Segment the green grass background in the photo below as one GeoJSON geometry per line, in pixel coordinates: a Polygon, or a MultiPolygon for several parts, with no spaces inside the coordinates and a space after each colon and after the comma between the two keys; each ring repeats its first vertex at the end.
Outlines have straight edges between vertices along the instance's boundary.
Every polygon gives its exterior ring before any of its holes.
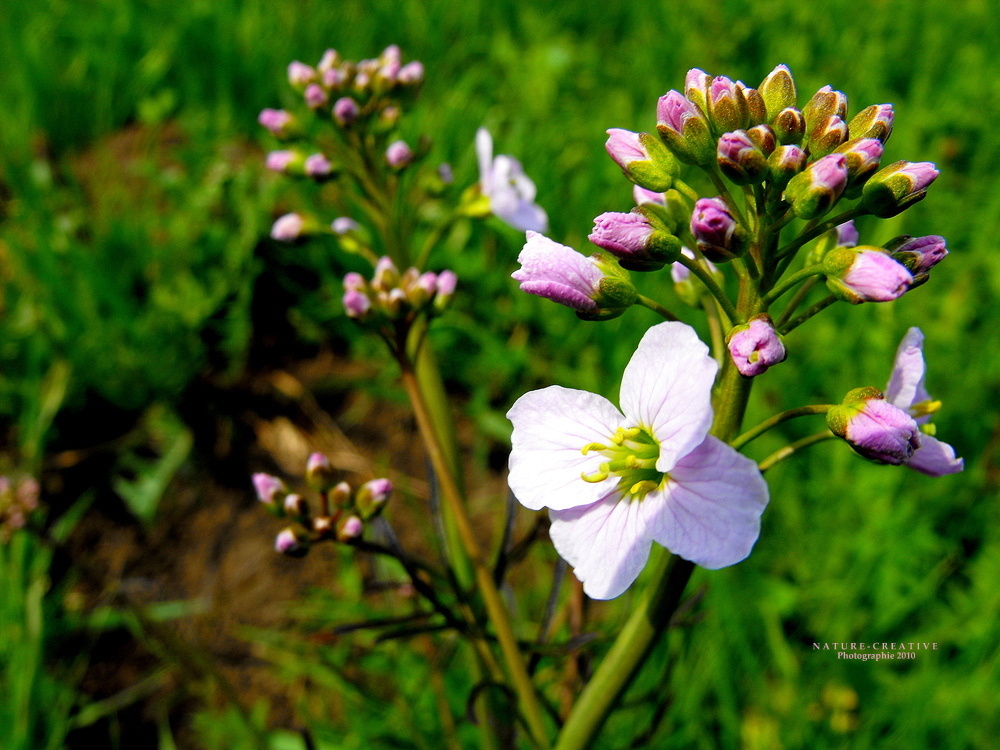
{"type": "MultiPolygon", "coordinates": [[[[50,426],[59,407],[140,410],[175,402],[199,376],[237,377],[247,362],[254,283],[260,273],[273,273],[298,299],[292,318],[303,340],[355,336],[336,310],[338,267],[321,241],[295,253],[261,243],[273,217],[302,197],[260,170],[258,149],[270,145],[255,122],[260,108],[293,101],[283,71],[291,58],[314,62],[328,45],[356,60],[395,42],[428,67],[421,104],[403,126],[404,134],[428,133],[462,185],[475,181],[472,136],[481,123],[493,130],[498,150],[521,158],[552,221],[551,237],[583,249],[593,216],[630,206],[630,186],[602,150],[605,128],[651,129],[656,99],[695,66],[755,84],[778,62],[789,64],[804,95],[827,83],[848,94],[853,112],[870,103],[893,102],[898,116],[885,158],[935,161],[942,172],[928,199],[896,220],[860,222],[863,240],[877,243],[900,233],[945,235],[952,253],[927,284],[890,305],[839,306],[789,336],[790,359],[760,380],[749,422],[795,404],[834,400],[852,387],[885,383],[896,344],[911,324],[926,332],[929,391],[944,402],[937,429],[968,461],[965,474],[939,479],[865,463],[840,444],[824,444],[771,472],[772,501],[755,553],[735,569],[697,574],[692,590],[705,587],[700,622],[674,632],[653,657],[636,690],[669,695],[668,715],[649,746],[676,748],[989,748],[999,735],[1000,557],[997,493],[1000,434],[1000,265],[996,243],[1000,232],[1000,30],[991,2],[930,0],[609,3],[382,1],[301,2],[40,0],[0,5],[0,175],[6,187],[1,227],[0,410],[30,468],[53,441],[73,439],[50,426]],[[812,641],[935,641],[940,647],[906,663],[847,663],[811,649],[812,641]],[[287,270],[299,263],[323,273],[320,291],[299,289],[287,270]],[[134,133],[126,149],[106,145],[124,132],[134,133]]],[[[621,371],[652,316],[640,310],[608,323],[580,324],[568,310],[519,294],[512,279],[519,236],[500,227],[500,242],[483,235],[483,250],[437,260],[457,268],[469,293],[435,333],[450,384],[463,392],[480,427],[498,441],[506,436],[502,414],[514,396],[533,386],[555,383],[615,394],[621,371]]],[[[62,628],[58,607],[37,600],[46,554],[27,545],[0,556],[12,596],[0,613],[11,636],[0,647],[0,723],[21,712],[21,735],[0,731],[0,748],[58,746],[74,711],[50,676],[72,671],[19,668],[48,661],[44,622],[62,628]]],[[[404,700],[376,736],[370,722],[314,716],[324,748],[432,746],[439,730],[432,716],[408,717],[404,700]]],[[[246,717],[224,712],[195,722],[204,747],[253,746],[246,717]]],[[[651,711],[638,699],[614,719],[599,746],[622,749],[651,711]]],[[[809,429],[794,423],[753,448],[759,457],[809,429]]],[[[423,706],[419,663],[397,687],[423,706]]],[[[630,595],[604,609],[609,633],[628,609],[630,595]]],[[[404,650],[370,667],[387,671],[414,660],[404,650]]],[[[458,678],[448,685],[458,712],[469,684],[458,678]]],[[[670,299],[669,286],[648,278],[643,288],[670,299]]],[[[314,675],[320,690],[342,691],[336,680],[314,675]]],[[[296,747],[292,735],[274,734],[273,747],[296,747]]],[[[265,705],[248,723],[267,725],[265,705]]],[[[373,710],[358,697],[354,716],[373,710]]],[[[290,674],[306,669],[289,656],[290,674]]],[[[356,341],[362,357],[375,350],[356,341]]]]}

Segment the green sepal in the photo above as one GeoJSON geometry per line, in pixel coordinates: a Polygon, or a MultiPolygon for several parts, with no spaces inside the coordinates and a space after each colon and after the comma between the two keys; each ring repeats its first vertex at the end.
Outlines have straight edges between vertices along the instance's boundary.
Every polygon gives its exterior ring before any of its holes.
{"type": "Polygon", "coordinates": [[[779,67],[770,73],[760,85],[758,89],[764,101],[769,121],[773,121],[779,112],[784,109],[797,106],[797,94],[793,77],[787,68],[779,67]]]}
{"type": "Polygon", "coordinates": [[[874,138],[884,143],[887,139],[891,132],[885,124],[877,121],[877,116],[879,109],[879,105],[872,105],[858,112],[849,122],[849,130],[853,138],[874,138]]]}

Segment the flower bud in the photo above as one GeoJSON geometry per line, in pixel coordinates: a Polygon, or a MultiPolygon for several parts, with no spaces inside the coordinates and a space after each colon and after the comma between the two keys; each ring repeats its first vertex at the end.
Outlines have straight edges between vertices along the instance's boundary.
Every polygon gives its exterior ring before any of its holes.
{"type": "Polygon", "coordinates": [[[807,144],[812,158],[818,158],[831,153],[848,140],[849,136],[847,123],[840,117],[835,114],[819,122],[814,130],[810,131],[807,144]]]}
{"type": "Polygon", "coordinates": [[[399,84],[406,86],[413,86],[418,85],[423,81],[424,75],[424,65],[419,61],[412,61],[400,69],[396,79],[399,84]]]}
{"type": "Polygon", "coordinates": [[[752,127],[746,131],[751,141],[763,152],[765,156],[770,156],[778,145],[776,136],[773,130],[769,125],[762,124],[752,127]]]}
{"type": "Polygon", "coordinates": [[[846,158],[841,154],[830,154],[808,165],[805,170],[791,179],[784,192],[784,199],[792,204],[792,209],[795,215],[803,219],[813,219],[827,212],[841,196],[847,184],[847,167],[846,158]]]}
{"type": "Polygon", "coordinates": [[[327,157],[321,153],[315,153],[306,158],[303,166],[303,170],[306,176],[316,180],[320,180],[330,177],[334,171],[333,166],[327,157]]]}
{"type": "Polygon", "coordinates": [[[388,501],[393,489],[391,481],[385,478],[380,478],[368,482],[363,485],[359,489],[355,499],[355,505],[361,518],[366,521],[370,520],[380,514],[388,501]]]}
{"type": "Polygon", "coordinates": [[[856,189],[878,170],[881,157],[883,153],[883,145],[879,140],[871,138],[852,140],[835,149],[839,153],[843,153],[847,161],[848,177],[848,187],[856,189]]]}
{"type": "Polygon", "coordinates": [[[847,108],[847,98],[842,92],[836,91],[827,85],[818,90],[803,108],[802,112],[804,116],[806,125],[806,133],[811,137],[816,129],[830,117],[835,115],[842,119],[846,118],[847,108]]]}
{"type": "Polygon", "coordinates": [[[310,513],[308,504],[304,497],[298,494],[290,494],[285,497],[283,505],[285,515],[297,521],[303,522],[309,517],[310,513]]]}
{"type": "Polygon", "coordinates": [[[322,73],[322,82],[323,86],[332,92],[340,90],[347,82],[349,78],[348,70],[343,66],[327,70],[322,73]]]}
{"type": "Polygon", "coordinates": [[[353,123],[358,117],[360,113],[360,108],[357,102],[351,97],[341,97],[335,103],[333,109],[333,116],[338,123],[343,126],[353,123]]]}
{"type": "Polygon", "coordinates": [[[294,124],[294,118],[289,112],[282,110],[267,108],[262,110],[258,117],[258,122],[276,137],[281,138],[287,137],[292,129],[294,124]]]}
{"type": "Polygon", "coordinates": [[[364,524],[361,518],[355,515],[349,515],[340,521],[337,525],[336,535],[339,542],[348,543],[360,538],[364,530],[364,524]]]}
{"type": "Polygon", "coordinates": [[[298,239],[304,235],[306,231],[306,221],[304,217],[297,213],[288,213],[278,218],[272,226],[270,234],[271,238],[283,242],[292,242],[298,239]]]}
{"type": "Polygon", "coordinates": [[[252,480],[258,499],[273,510],[278,510],[278,496],[287,492],[284,483],[278,478],[262,472],[252,474],[252,480]]]}
{"type": "Polygon", "coordinates": [[[337,68],[342,62],[341,57],[337,51],[333,49],[326,49],[317,66],[318,73],[325,74],[330,71],[337,68]]]}
{"type": "Polygon", "coordinates": [[[781,338],[775,329],[771,317],[765,313],[753,317],[744,325],[737,326],[731,330],[726,339],[727,346],[734,363],[741,375],[748,377],[754,377],[765,372],[768,368],[785,360],[787,356],[787,351],[781,338]]]}
{"type": "Polygon", "coordinates": [[[451,302],[454,296],[457,285],[457,276],[453,271],[446,269],[438,274],[433,305],[436,312],[442,312],[451,302]]]}
{"type": "Polygon", "coordinates": [[[940,236],[925,236],[914,238],[907,236],[901,236],[886,244],[886,250],[891,253],[892,258],[902,264],[916,277],[927,274],[930,269],[944,258],[948,253],[945,239],[940,236]]]}
{"type": "Polygon", "coordinates": [[[370,298],[365,292],[354,289],[346,289],[342,299],[345,310],[347,316],[357,320],[361,320],[365,318],[372,306],[370,298]]]}
{"type": "Polygon", "coordinates": [[[853,138],[873,138],[885,143],[891,135],[894,117],[892,104],[880,104],[867,107],[852,118],[849,124],[850,133],[853,138]]]}
{"type": "Polygon", "coordinates": [[[338,235],[343,235],[360,229],[359,223],[350,217],[343,216],[335,219],[331,224],[331,228],[334,233],[338,235]]]}
{"type": "Polygon", "coordinates": [[[692,103],[698,107],[703,112],[708,112],[709,91],[712,81],[712,77],[700,69],[694,68],[688,71],[685,78],[684,96],[692,103]]]}
{"type": "Polygon", "coordinates": [[[881,218],[888,218],[896,215],[925,197],[928,186],[935,180],[939,173],[934,164],[929,162],[913,163],[905,161],[898,161],[877,172],[866,182],[862,191],[861,207],[881,218]]]}
{"type": "Polygon", "coordinates": [[[761,94],[758,90],[746,86],[740,81],[736,81],[737,86],[741,88],[747,105],[748,115],[747,122],[749,126],[758,126],[768,123],[766,105],[761,94]]]}
{"type": "Polygon", "coordinates": [[[294,88],[302,90],[309,84],[315,80],[317,76],[316,72],[312,67],[298,61],[294,61],[288,65],[288,78],[289,82],[294,88]]]}
{"type": "Polygon", "coordinates": [[[779,143],[785,145],[798,145],[802,143],[806,128],[805,118],[799,110],[791,107],[782,110],[777,114],[771,124],[779,143]]]}
{"type": "Polygon", "coordinates": [[[788,67],[784,65],[777,65],[762,82],[758,88],[766,106],[768,121],[773,122],[777,116],[783,109],[796,107],[797,95],[793,77],[788,67]]]}
{"type": "Polygon", "coordinates": [[[333,507],[341,509],[347,508],[351,506],[352,488],[347,482],[340,482],[331,489],[327,494],[327,499],[333,507]]]}
{"type": "Polygon", "coordinates": [[[717,154],[718,165],[723,174],[737,185],[747,185],[759,182],[764,179],[767,165],[767,158],[750,137],[746,131],[740,130],[723,134],[718,141],[717,154]]]}
{"type": "Polygon", "coordinates": [[[413,153],[409,146],[402,140],[397,140],[390,144],[386,151],[386,160],[390,167],[397,170],[401,170],[411,163],[413,157],[413,153]]]}
{"type": "Polygon", "coordinates": [[[749,110],[743,89],[724,75],[714,78],[709,89],[708,115],[715,132],[723,133],[744,128],[749,125],[749,110]]]}
{"type": "Polygon", "coordinates": [[[908,413],[886,401],[882,392],[872,386],[850,390],[842,404],[829,409],[826,416],[828,425],[832,432],[847,441],[856,452],[869,459],[881,463],[896,465],[904,464],[920,446],[920,431],[916,422],[908,413]]]}
{"type": "Polygon", "coordinates": [[[680,252],[681,242],[674,236],[654,227],[645,215],[638,210],[630,213],[607,212],[594,219],[594,231],[589,235],[589,240],[618,258],[622,267],[630,270],[641,271],[657,270],[674,261],[680,252]]]}
{"type": "Polygon", "coordinates": [[[293,150],[276,150],[268,153],[266,157],[265,164],[266,168],[273,171],[285,174],[291,174],[300,173],[304,165],[304,157],[300,152],[293,150]]]}
{"type": "Polygon", "coordinates": [[[836,246],[852,248],[858,245],[859,238],[859,234],[852,219],[836,227],[836,246]]]}
{"type": "Polygon", "coordinates": [[[609,137],[605,145],[609,154],[620,167],[625,175],[638,186],[661,193],[670,188],[678,172],[679,165],[674,157],[658,138],[647,133],[635,133],[621,129],[609,129],[607,132],[609,137]]]}
{"type": "Polygon", "coordinates": [[[651,191],[641,187],[638,185],[634,185],[633,190],[633,198],[637,206],[642,206],[646,204],[650,204],[662,206],[666,207],[666,200],[664,194],[660,192],[651,191]]]}
{"type": "Polygon", "coordinates": [[[310,544],[308,536],[300,529],[290,527],[283,530],[276,536],[275,543],[275,551],[291,557],[303,557],[308,553],[310,544]]]}
{"type": "Polygon", "coordinates": [[[307,86],[304,95],[305,103],[311,109],[318,109],[326,105],[329,99],[328,95],[324,89],[318,83],[312,83],[307,86]]]}
{"type": "MultiPolygon", "coordinates": [[[[334,470],[328,458],[323,453],[315,452],[308,457],[306,465],[306,479],[309,486],[313,489],[319,492],[325,492],[331,488],[334,484],[334,470]]],[[[345,277],[345,287],[348,285],[345,277]]]]}
{"type": "Polygon", "coordinates": [[[775,190],[780,190],[786,186],[791,179],[805,169],[808,159],[807,155],[800,147],[793,145],[785,145],[777,147],[768,160],[768,179],[775,190]]]}
{"type": "Polygon", "coordinates": [[[708,123],[702,110],[677,91],[672,90],[658,100],[657,113],[657,130],[664,143],[681,162],[688,164],[708,165],[715,159],[715,142],[709,133],[708,123]]]}
{"type": "Polygon", "coordinates": [[[566,246],[557,243],[536,232],[527,231],[527,240],[518,258],[521,267],[511,275],[519,282],[521,291],[541,296],[574,309],[581,318],[593,320],[609,319],[620,315],[636,301],[637,294],[626,272],[615,264],[612,257],[597,253],[587,257],[566,246]]]}
{"type": "Polygon", "coordinates": [[[690,228],[699,250],[711,261],[724,262],[740,255],[745,247],[745,235],[721,198],[701,198],[695,204],[691,219],[690,228]]]}
{"type": "Polygon", "coordinates": [[[853,304],[869,301],[881,302],[895,300],[910,288],[913,278],[910,272],[881,248],[862,245],[855,247],[836,247],[823,257],[823,271],[827,276],[827,287],[838,297],[853,304]]]}

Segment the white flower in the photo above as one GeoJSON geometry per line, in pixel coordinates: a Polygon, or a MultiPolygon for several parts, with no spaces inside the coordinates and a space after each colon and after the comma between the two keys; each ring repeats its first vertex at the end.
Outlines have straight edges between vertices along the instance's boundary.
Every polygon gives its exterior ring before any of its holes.
{"type": "Polygon", "coordinates": [[[546,232],[548,227],[546,212],[534,202],[536,194],[535,185],[525,174],[519,160],[507,155],[493,156],[493,143],[490,133],[484,128],[480,128],[476,135],[476,147],[480,176],[480,188],[483,195],[489,199],[492,213],[515,228],[524,231],[546,232]]]}
{"type": "Polygon", "coordinates": [[[907,466],[930,476],[941,476],[962,471],[964,467],[963,459],[957,458],[953,447],[926,433],[929,428],[923,426],[928,424],[933,413],[940,408],[941,403],[932,400],[924,385],[925,363],[922,350],[924,337],[919,327],[911,327],[899,345],[894,363],[893,370],[886,388],[885,397],[888,402],[908,413],[924,431],[919,434],[919,446],[905,462],[907,466]]]}
{"type": "Polygon", "coordinates": [[[648,329],[623,375],[620,398],[623,415],[611,402],[593,393],[554,386],[527,393],[517,400],[507,415],[514,425],[509,484],[520,503],[531,509],[549,508],[552,521],[550,535],[557,550],[573,567],[587,594],[596,599],[610,599],[623,593],[645,567],[653,540],[684,558],[710,569],[731,565],[747,557],[759,534],[761,514],[768,501],[768,489],[755,463],[708,433],[712,420],[711,391],[718,366],[692,328],[680,322],[665,322],[648,329]]]}

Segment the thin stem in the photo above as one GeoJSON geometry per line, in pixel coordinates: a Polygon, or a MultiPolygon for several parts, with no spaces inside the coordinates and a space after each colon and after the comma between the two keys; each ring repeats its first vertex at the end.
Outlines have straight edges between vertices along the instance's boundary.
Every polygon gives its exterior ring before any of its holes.
{"type": "Polygon", "coordinates": [[[829,430],[824,430],[796,441],[776,451],[759,463],[758,465],[761,472],[765,472],[772,467],[797,452],[811,445],[837,437],[829,430]]]}
{"type": "Polygon", "coordinates": [[[821,279],[815,276],[806,281],[799,289],[785,308],[775,324],[779,329],[787,322],[795,311],[808,296],[812,290],[821,279]]]}
{"type": "Polygon", "coordinates": [[[865,211],[859,206],[855,206],[828,220],[815,226],[801,235],[779,250],[775,258],[780,259],[797,251],[800,247],[831,229],[859,216],[864,215],[865,211]]]}
{"type": "Polygon", "coordinates": [[[686,183],[679,179],[674,179],[673,187],[679,191],[682,195],[690,200],[692,204],[696,203],[700,198],[698,193],[686,183]]]}
{"type": "Polygon", "coordinates": [[[720,305],[729,317],[732,322],[739,322],[741,319],[733,304],[712,277],[710,272],[705,269],[700,263],[686,256],[682,255],[677,260],[699,278],[718,301],[720,305]]]}
{"type": "Polygon", "coordinates": [[[823,264],[816,264],[802,269],[790,276],[769,292],[763,296],[762,301],[765,305],[769,305],[795,286],[808,278],[823,274],[823,264]]]}
{"type": "Polygon", "coordinates": [[[830,295],[809,307],[801,314],[780,328],[778,333],[786,334],[793,330],[806,321],[833,303],[838,301],[839,298],[834,295],[830,295]]]}
{"type": "Polygon", "coordinates": [[[433,466],[437,474],[445,503],[455,520],[460,540],[474,568],[476,582],[485,604],[488,616],[494,627],[504,661],[533,742],[542,747],[548,747],[547,733],[542,708],[520,652],[509,616],[500,593],[494,583],[491,570],[473,531],[462,500],[457,483],[441,446],[412,363],[405,355],[400,357],[401,377],[433,466]]]}
{"type": "Polygon", "coordinates": [[[779,424],[797,417],[820,414],[824,414],[833,406],[828,404],[820,404],[797,407],[775,415],[733,439],[730,444],[734,449],[739,450],[753,440],[779,424]]]}
{"type": "Polygon", "coordinates": [[[720,364],[723,360],[725,349],[724,335],[720,318],[720,312],[718,308],[718,304],[715,300],[703,297],[701,301],[707,319],[712,346],[712,356],[720,364]]]}
{"type": "Polygon", "coordinates": [[[454,224],[459,217],[458,213],[452,213],[448,217],[433,228],[426,239],[420,251],[417,256],[415,267],[419,270],[423,271],[431,253],[436,245],[443,239],[447,232],[454,224]]]}
{"type": "Polygon", "coordinates": [[[678,321],[679,319],[674,315],[664,306],[650,298],[640,294],[637,298],[636,303],[657,313],[665,319],[669,321],[678,321]]]}

